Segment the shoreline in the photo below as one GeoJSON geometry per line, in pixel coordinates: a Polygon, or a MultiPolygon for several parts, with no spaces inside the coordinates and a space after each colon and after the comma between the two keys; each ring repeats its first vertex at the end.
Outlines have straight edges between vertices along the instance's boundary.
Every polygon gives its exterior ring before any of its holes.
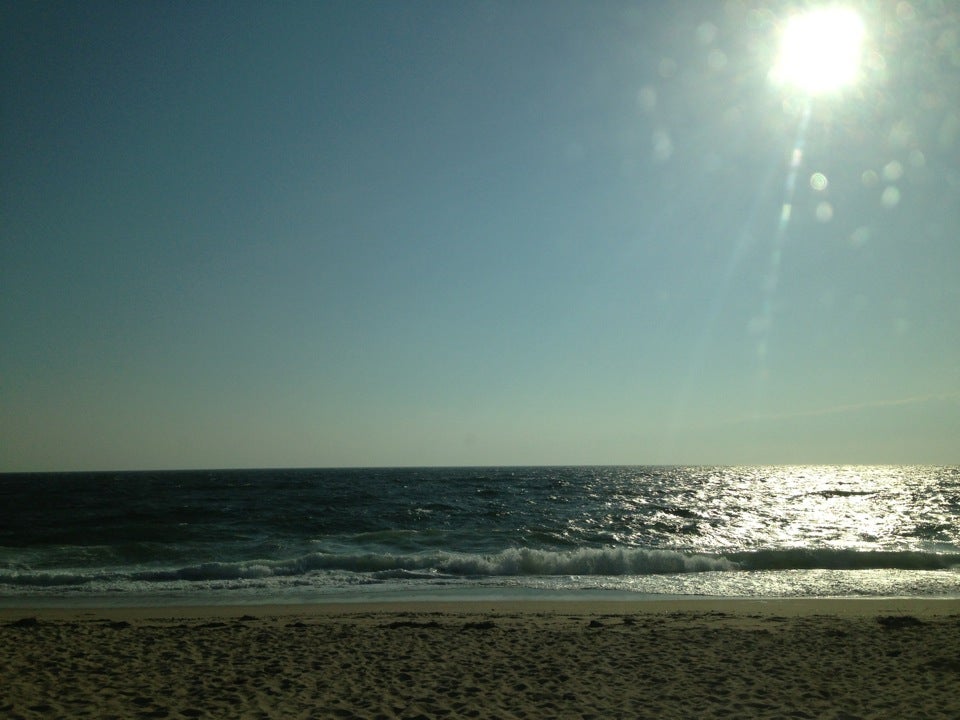
{"type": "Polygon", "coordinates": [[[790,616],[824,615],[840,617],[867,617],[904,614],[931,617],[960,614],[960,598],[896,597],[868,598],[826,597],[820,598],[749,598],[699,597],[662,599],[538,599],[499,599],[495,598],[390,600],[386,601],[364,600],[305,602],[301,603],[205,604],[95,605],[0,605],[0,624],[29,616],[52,621],[81,618],[140,620],[158,618],[233,618],[239,616],[288,618],[377,614],[458,614],[462,615],[559,613],[587,615],[616,614],[655,615],[665,613],[698,614],[716,612],[738,615],[758,614],[790,616]]]}
{"type": "Polygon", "coordinates": [[[430,718],[658,718],[833,718],[960,718],[960,599],[899,598],[745,599],[702,598],[681,600],[399,602],[292,605],[179,606],[75,608],[0,608],[0,663],[6,670],[0,691],[0,713],[9,718],[80,717],[167,718],[351,718],[357,720],[412,720],[430,718]]]}

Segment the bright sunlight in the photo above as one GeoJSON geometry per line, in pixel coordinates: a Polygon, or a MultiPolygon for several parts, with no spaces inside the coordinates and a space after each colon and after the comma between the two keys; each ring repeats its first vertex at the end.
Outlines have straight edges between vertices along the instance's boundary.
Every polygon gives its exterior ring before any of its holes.
{"type": "Polygon", "coordinates": [[[793,16],[784,27],[779,55],[772,76],[776,82],[812,95],[828,93],[852,84],[856,81],[859,72],[865,28],[861,17],[851,9],[839,7],[828,7],[793,16]]]}

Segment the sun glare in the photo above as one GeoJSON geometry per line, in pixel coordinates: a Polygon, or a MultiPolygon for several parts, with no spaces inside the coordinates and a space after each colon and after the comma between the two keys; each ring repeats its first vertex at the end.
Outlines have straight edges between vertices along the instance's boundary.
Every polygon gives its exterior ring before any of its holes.
{"type": "Polygon", "coordinates": [[[832,92],[854,83],[859,73],[865,29],[863,22],[859,15],[851,9],[839,7],[831,7],[814,10],[792,17],[783,29],[780,51],[773,73],[774,80],[780,84],[813,95],[832,92]]]}

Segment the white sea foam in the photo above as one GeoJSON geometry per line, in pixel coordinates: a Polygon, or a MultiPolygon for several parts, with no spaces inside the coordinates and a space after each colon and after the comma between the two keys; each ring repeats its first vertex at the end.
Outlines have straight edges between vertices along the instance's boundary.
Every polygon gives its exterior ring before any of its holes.
{"type": "Polygon", "coordinates": [[[613,577],[748,571],[820,570],[951,570],[960,567],[960,555],[915,552],[861,551],[849,549],[789,549],[731,553],[727,556],[685,553],[671,550],[632,548],[582,548],[565,551],[553,551],[525,548],[511,548],[498,553],[478,554],[436,551],[407,554],[381,553],[311,553],[290,559],[203,563],[168,569],[149,568],[131,571],[105,568],[71,572],[0,570],[0,587],[48,587],[85,585],[98,582],[142,584],[170,582],[249,581],[276,578],[306,577],[320,573],[338,572],[366,576],[373,581],[398,578],[413,579],[566,576],[613,577]]]}

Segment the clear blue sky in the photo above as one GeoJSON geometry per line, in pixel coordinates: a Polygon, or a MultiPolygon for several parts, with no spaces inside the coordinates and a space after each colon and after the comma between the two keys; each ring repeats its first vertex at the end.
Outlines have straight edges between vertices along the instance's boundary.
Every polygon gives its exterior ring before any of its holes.
{"type": "Polygon", "coordinates": [[[788,7],[746,2],[441,2],[11,2],[0,11],[3,96],[0,136],[0,470],[290,466],[623,463],[960,462],[960,8],[951,3],[856,2],[868,27],[860,81],[836,93],[809,100],[769,79],[788,7]]]}

